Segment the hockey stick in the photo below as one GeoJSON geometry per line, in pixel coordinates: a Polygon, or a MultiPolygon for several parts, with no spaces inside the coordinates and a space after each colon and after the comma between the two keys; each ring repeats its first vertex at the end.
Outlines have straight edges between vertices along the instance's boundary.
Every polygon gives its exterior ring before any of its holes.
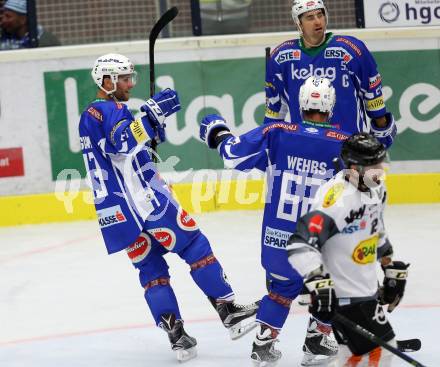
{"type": "Polygon", "coordinates": [[[398,349],[402,352],[413,352],[417,351],[421,349],[421,340],[416,338],[412,339],[402,340],[396,340],[397,346],[398,349]]]}
{"type": "Polygon", "coordinates": [[[271,49],[270,47],[266,47],[265,50],[265,67],[267,72],[268,64],[270,59],[270,55],[271,49]]]}
{"type": "MultiPolygon", "coordinates": [[[[178,11],[177,7],[172,7],[165,12],[154,25],[149,34],[149,61],[150,83],[150,98],[155,94],[155,66],[154,49],[156,41],[161,31],[178,15],[178,11]]],[[[156,152],[157,142],[153,139],[151,143],[151,146],[154,152],[156,152]]],[[[156,155],[153,155],[153,160],[156,161],[157,160],[156,155]]]]}
{"type": "Polygon", "coordinates": [[[354,331],[365,338],[374,343],[381,346],[402,359],[406,361],[410,364],[417,367],[427,367],[409,356],[402,352],[398,349],[392,346],[366,329],[338,313],[335,313],[333,320],[340,322],[350,329],[354,331]]]}

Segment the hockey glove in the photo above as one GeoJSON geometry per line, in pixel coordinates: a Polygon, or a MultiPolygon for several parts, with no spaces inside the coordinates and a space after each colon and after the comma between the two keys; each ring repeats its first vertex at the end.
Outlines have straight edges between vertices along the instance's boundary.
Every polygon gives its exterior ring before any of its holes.
{"type": "Polygon", "coordinates": [[[310,293],[311,303],[309,307],[309,311],[312,315],[325,322],[330,320],[332,318],[336,304],[336,297],[335,292],[333,286],[333,282],[328,273],[326,276],[318,275],[314,276],[306,281],[304,285],[310,293]]]}
{"type": "Polygon", "coordinates": [[[408,273],[408,268],[410,264],[406,264],[401,261],[393,261],[387,266],[383,268],[385,275],[383,286],[379,290],[379,302],[382,306],[388,304],[388,312],[392,312],[399,303],[403,297],[405,289],[406,284],[406,280],[408,273]]]}
{"type": "Polygon", "coordinates": [[[181,108],[177,92],[168,88],[156,94],[151,98],[146,101],[146,104],[141,106],[140,110],[146,114],[142,119],[147,131],[148,131],[146,124],[148,122],[154,132],[154,138],[158,144],[166,140],[165,129],[166,125],[164,124],[165,118],[176,112],[181,108]],[[147,120],[144,119],[146,115],[147,120]]]}
{"type": "Polygon", "coordinates": [[[371,134],[375,136],[385,147],[387,150],[391,146],[395,137],[397,133],[397,129],[393,115],[391,113],[387,112],[385,116],[387,123],[385,127],[381,128],[375,125],[374,122],[371,122],[371,128],[370,130],[371,134]]]}
{"type": "Polygon", "coordinates": [[[222,136],[223,135],[232,135],[224,133],[229,133],[230,130],[226,124],[226,121],[219,115],[213,114],[205,116],[201,122],[200,129],[200,138],[203,142],[207,144],[210,149],[216,149],[218,145],[223,140],[217,139],[219,133],[223,132],[222,136]]]}

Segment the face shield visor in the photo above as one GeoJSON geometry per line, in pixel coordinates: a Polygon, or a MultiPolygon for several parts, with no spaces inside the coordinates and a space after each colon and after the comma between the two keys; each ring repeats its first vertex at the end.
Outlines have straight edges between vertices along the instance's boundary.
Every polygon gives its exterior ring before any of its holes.
{"type": "Polygon", "coordinates": [[[133,87],[134,86],[135,86],[137,82],[137,73],[138,72],[134,71],[130,74],[118,75],[117,80],[118,83],[122,82],[125,83],[131,83],[133,87]]]}

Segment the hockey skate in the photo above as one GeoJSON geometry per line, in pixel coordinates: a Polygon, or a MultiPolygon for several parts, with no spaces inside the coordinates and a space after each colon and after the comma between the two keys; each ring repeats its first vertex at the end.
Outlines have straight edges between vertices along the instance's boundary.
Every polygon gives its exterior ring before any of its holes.
{"type": "Polygon", "coordinates": [[[208,297],[211,303],[217,311],[224,326],[228,329],[231,339],[235,340],[240,338],[249,332],[257,326],[254,319],[250,319],[257,313],[259,305],[259,301],[246,305],[239,305],[232,301],[226,302],[217,302],[214,298],[208,297]]]}
{"type": "Polygon", "coordinates": [[[184,362],[193,358],[197,357],[197,350],[196,348],[197,342],[195,338],[191,337],[186,333],[184,329],[182,320],[176,320],[175,315],[169,313],[161,315],[161,321],[159,325],[161,328],[167,332],[171,345],[172,350],[176,352],[177,360],[180,362],[184,362]]]}
{"type": "Polygon", "coordinates": [[[312,317],[310,317],[305,341],[303,347],[304,356],[300,366],[326,366],[334,360],[338,352],[338,344],[336,340],[332,335],[332,331],[331,327],[312,317]]]}
{"type": "Polygon", "coordinates": [[[275,349],[274,344],[278,341],[277,336],[278,332],[272,329],[266,325],[262,324],[259,331],[258,331],[252,347],[251,359],[255,367],[271,367],[275,366],[282,355],[281,351],[275,349]]]}

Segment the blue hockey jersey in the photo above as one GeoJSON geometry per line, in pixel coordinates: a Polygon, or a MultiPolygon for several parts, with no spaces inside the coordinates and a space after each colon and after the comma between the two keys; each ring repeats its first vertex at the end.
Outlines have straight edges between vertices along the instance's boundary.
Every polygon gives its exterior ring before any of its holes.
{"type": "Polygon", "coordinates": [[[316,127],[304,124],[276,122],[269,124],[263,125],[237,137],[232,136],[226,139],[219,145],[218,149],[226,167],[244,171],[255,168],[266,173],[267,188],[262,227],[262,262],[264,267],[270,271],[274,270],[277,274],[288,277],[291,270],[285,251],[287,241],[295,229],[297,220],[309,210],[316,192],[323,182],[329,180],[334,174],[333,158],[339,157],[341,144],[350,134],[336,129],[316,127]]]}
{"type": "Polygon", "coordinates": [[[377,70],[377,66],[373,57],[363,42],[353,37],[336,35],[328,33],[324,44],[318,48],[307,49],[302,46],[302,41],[298,39],[286,41],[275,48],[271,55],[266,72],[266,103],[265,124],[276,120],[301,121],[298,96],[300,87],[308,77],[314,75],[318,77],[325,77],[331,80],[336,92],[336,102],[331,120],[332,124],[339,129],[352,133],[365,131],[370,132],[370,125],[366,118],[365,113],[371,118],[383,116],[386,112],[382,91],[381,77],[377,70]]]}
{"type": "Polygon", "coordinates": [[[109,254],[126,248],[136,240],[141,232],[145,221],[154,211],[159,212],[173,200],[168,188],[160,178],[152,161],[148,149],[149,138],[141,121],[135,119],[125,104],[104,100],[96,100],[88,106],[81,116],[79,127],[80,141],[89,184],[93,191],[99,225],[109,254]]]}

